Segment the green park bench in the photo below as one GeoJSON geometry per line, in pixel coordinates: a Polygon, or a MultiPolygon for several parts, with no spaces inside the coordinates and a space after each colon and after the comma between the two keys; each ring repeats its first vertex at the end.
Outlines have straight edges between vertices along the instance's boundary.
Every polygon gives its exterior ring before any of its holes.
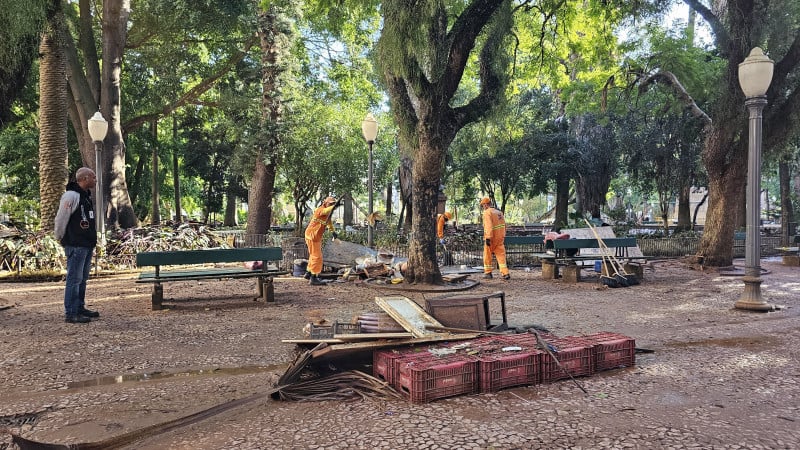
{"type": "Polygon", "coordinates": [[[136,256],[137,267],[154,267],[154,271],[140,273],[136,283],[153,283],[152,302],[152,310],[160,310],[163,302],[163,283],[179,281],[237,278],[257,278],[257,294],[265,303],[274,301],[273,276],[285,274],[289,272],[268,268],[269,262],[282,260],[282,251],[280,247],[252,247],[248,248],[139,252],[136,256]],[[242,263],[251,261],[261,261],[262,269],[249,269],[245,267],[189,267],[175,269],[175,266],[195,266],[225,263],[242,263]],[[161,270],[166,266],[170,266],[170,270],[161,270]]]}
{"type": "MultiPolygon", "coordinates": [[[[597,239],[559,239],[553,240],[553,253],[538,253],[534,255],[542,261],[542,278],[551,279],[558,278],[559,274],[558,266],[565,267],[564,277],[566,281],[575,282],[580,281],[580,271],[585,261],[592,261],[603,260],[603,256],[599,254],[580,254],[581,249],[598,249],[602,247],[597,239]],[[570,252],[572,250],[578,252],[570,252]]],[[[640,263],[647,260],[645,256],[629,256],[628,247],[638,247],[636,238],[630,237],[623,238],[602,238],[603,243],[609,250],[613,249],[613,253],[607,253],[606,257],[614,257],[625,265],[626,271],[633,271],[641,278],[643,273],[640,263]]]]}

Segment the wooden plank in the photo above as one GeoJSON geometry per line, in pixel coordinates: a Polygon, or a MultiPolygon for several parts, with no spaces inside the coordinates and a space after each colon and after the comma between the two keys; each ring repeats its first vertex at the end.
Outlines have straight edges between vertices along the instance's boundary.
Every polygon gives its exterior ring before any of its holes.
{"type": "Polygon", "coordinates": [[[481,335],[481,333],[467,334],[434,333],[423,338],[400,339],[369,341],[330,345],[326,347],[312,352],[312,358],[321,360],[345,358],[349,355],[352,355],[364,352],[371,352],[377,349],[430,343],[446,341],[453,341],[473,339],[481,335]]]}
{"type": "Polygon", "coordinates": [[[393,296],[391,297],[376,297],[376,304],[386,312],[405,329],[413,335],[418,338],[433,334],[436,332],[425,329],[427,325],[440,327],[443,325],[423,310],[422,308],[409,298],[401,296],[393,296]]]}
{"type": "Polygon", "coordinates": [[[446,275],[442,275],[442,279],[443,281],[453,283],[462,281],[466,279],[469,275],[470,274],[448,274],[446,275]]]}
{"type": "Polygon", "coordinates": [[[284,343],[305,344],[316,344],[321,343],[334,344],[338,344],[345,343],[345,341],[338,339],[315,339],[307,338],[305,339],[283,339],[280,341],[284,343]]]}
{"type": "Polygon", "coordinates": [[[412,333],[404,332],[387,332],[383,333],[367,333],[345,334],[334,334],[334,339],[338,339],[344,341],[360,341],[367,340],[390,339],[405,339],[413,337],[412,333]]]}
{"type": "Polygon", "coordinates": [[[282,249],[278,247],[252,247],[250,248],[216,249],[170,251],[139,252],[136,256],[136,263],[138,267],[149,266],[183,265],[192,264],[254,261],[274,261],[282,259],[282,249]]]}

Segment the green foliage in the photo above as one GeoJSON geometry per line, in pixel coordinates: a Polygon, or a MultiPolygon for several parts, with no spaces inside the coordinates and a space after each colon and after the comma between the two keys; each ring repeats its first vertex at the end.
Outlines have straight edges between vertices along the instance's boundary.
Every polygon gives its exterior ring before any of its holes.
{"type": "Polygon", "coordinates": [[[66,262],[63,248],[60,244],[51,234],[39,232],[21,232],[0,238],[0,255],[2,259],[0,263],[0,270],[36,272],[41,272],[42,270],[63,269],[66,262]]]}

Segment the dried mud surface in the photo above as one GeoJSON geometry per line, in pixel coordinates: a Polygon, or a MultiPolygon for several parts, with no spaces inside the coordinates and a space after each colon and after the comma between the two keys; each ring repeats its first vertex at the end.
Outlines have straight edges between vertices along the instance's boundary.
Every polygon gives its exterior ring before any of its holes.
{"type": "MultiPolygon", "coordinates": [[[[800,267],[782,266],[779,259],[765,259],[762,291],[767,302],[785,307],[772,313],[753,313],[732,308],[742,289],[742,278],[689,269],[679,261],[657,261],[647,268],[642,285],[618,289],[601,288],[595,276],[576,284],[541,279],[540,268],[511,270],[512,280],[484,280],[468,293],[504,292],[510,325],[540,324],[559,336],[611,331],[635,337],[637,346],[654,352],[637,354],[636,366],[577,379],[589,395],[569,381],[509,389],[497,393],[462,396],[420,405],[388,398],[341,402],[296,403],[259,400],[198,423],[139,441],[129,449],[417,448],[800,448],[800,267]]],[[[344,321],[363,312],[380,310],[374,302],[376,296],[405,295],[423,306],[425,299],[440,294],[391,290],[363,283],[340,282],[310,287],[303,279],[287,277],[275,281],[276,303],[253,302],[254,280],[193,281],[164,284],[165,311],[150,310],[150,284],[135,284],[135,274],[91,278],[86,302],[102,316],[88,325],[63,322],[63,282],[0,283],[0,428],[39,441],[62,444],[98,441],[199,411],[224,402],[269,391],[296,353],[296,347],[280,339],[301,337],[304,323],[321,318],[344,321]]],[[[0,448],[13,448],[7,435],[0,435],[0,448]]]]}

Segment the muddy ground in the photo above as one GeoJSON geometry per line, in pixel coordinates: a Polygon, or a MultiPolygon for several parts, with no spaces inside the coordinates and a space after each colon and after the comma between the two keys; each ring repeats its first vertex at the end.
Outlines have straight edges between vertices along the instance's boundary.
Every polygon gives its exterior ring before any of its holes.
{"type": "MultiPolygon", "coordinates": [[[[723,276],[712,270],[691,270],[679,261],[656,261],[647,268],[642,285],[618,289],[602,288],[594,275],[577,284],[541,279],[539,268],[512,270],[512,279],[483,281],[468,293],[505,292],[509,322],[513,325],[539,324],[559,336],[611,331],[635,337],[637,347],[654,351],[637,354],[636,366],[578,379],[586,395],[570,380],[453,398],[420,405],[389,398],[313,403],[280,402],[262,398],[173,431],[145,436],[127,447],[148,449],[323,448],[800,448],[800,267],[782,266],[779,259],[764,259],[763,295],[770,303],[785,306],[778,312],[756,313],[732,309],[743,287],[740,276],[723,276]]],[[[0,372],[0,428],[39,441],[62,444],[102,441],[147,426],[182,417],[231,400],[268,392],[297,351],[280,339],[301,337],[302,325],[317,318],[347,320],[363,311],[379,311],[374,297],[401,293],[350,281],[315,287],[298,278],[286,277],[275,280],[276,303],[266,305],[253,301],[254,280],[197,281],[165,284],[165,311],[150,310],[150,285],[134,283],[135,273],[91,278],[86,303],[102,315],[90,324],[68,324],[63,321],[63,282],[0,283],[0,372]]],[[[406,292],[406,296],[419,303],[440,293],[406,292]]],[[[1,436],[0,448],[12,448],[8,435],[1,436]]]]}

